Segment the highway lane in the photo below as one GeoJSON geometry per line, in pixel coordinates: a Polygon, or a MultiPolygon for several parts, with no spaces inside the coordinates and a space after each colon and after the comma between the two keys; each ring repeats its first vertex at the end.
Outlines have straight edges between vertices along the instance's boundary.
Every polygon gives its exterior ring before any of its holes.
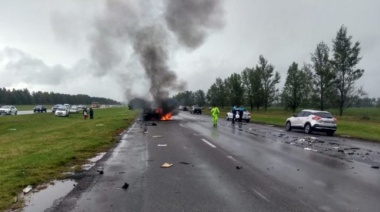
{"type": "MultiPolygon", "coordinates": [[[[54,211],[358,211],[377,211],[379,205],[377,200],[380,193],[380,189],[377,185],[380,181],[379,170],[369,168],[369,161],[338,157],[313,151],[307,151],[300,145],[290,145],[287,140],[300,140],[305,134],[294,132],[284,132],[280,129],[269,126],[252,124],[234,125],[224,120],[220,120],[218,128],[212,127],[211,118],[207,116],[199,116],[181,112],[173,121],[157,122],[157,126],[152,126],[152,122],[138,122],[125,134],[117,147],[109,152],[93,169],[88,172],[69,195],[49,210],[54,211]],[[166,162],[174,164],[169,168],[159,167],[166,162]],[[95,171],[100,168],[104,170],[103,176],[95,171]],[[126,183],[130,184],[126,190],[121,187],[126,183]]],[[[340,138],[333,138],[317,135],[318,140],[332,140],[338,144],[340,138]]],[[[377,144],[368,144],[374,153],[379,150],[377,144]]],[[[350,140],[351,145],[357,143],[350,140]]],[[[376,156],[371,162],[377,161],[376,156]]],[[[366,145],[360,147],[365,150],[366,145]]]]}

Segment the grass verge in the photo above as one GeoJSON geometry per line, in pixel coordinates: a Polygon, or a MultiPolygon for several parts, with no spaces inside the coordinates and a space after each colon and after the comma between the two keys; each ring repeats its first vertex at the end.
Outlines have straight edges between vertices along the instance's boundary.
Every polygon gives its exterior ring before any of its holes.
{"type": "Polygon", "coordinates": [[[114,145],[115,141],[115,136],[128,127],[135,119],[139,111],[129,111],[126,107],[116,108],[98,109],[94,111],[95,118],[84,120],[81,114],[72,114],[68,117],[57,117],[50,113],[10,116],[0,116],[0,123],[0,212],[10,207],[13,203],[14,198],[28,185],[35,185],[64,177],[64,172],[73,171],[73,167],[80,168],[80,165],[86,163],[86,159],[91,158],[101,151],[105,151],[114,145]]]}

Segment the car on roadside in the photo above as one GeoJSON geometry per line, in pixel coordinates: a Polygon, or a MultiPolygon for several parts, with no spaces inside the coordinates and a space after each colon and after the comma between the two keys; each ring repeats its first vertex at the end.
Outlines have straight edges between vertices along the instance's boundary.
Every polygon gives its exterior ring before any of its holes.
{"type": "Polygon", "coordinates": [[[287,119],[285,123],[285,127],[287,131],[291,131],[293,129],[303,129],[306,134],[310,134],[314,131],[326,132],[325,133],[330,136],[333,136],[335,132],[337,129],[337,120],[331,113],[327,111],[311,110],[303,110],[297,114],[293,114],[293,116],[288,118],[287,119]]]}
{"type": "Polygon", "coordinates": [[[57,104],[53,106],[52,109],[52,113],[55,113],[57,108],[63,105],[61,104],[57,104]]]}
{"type": "MultiPolygon", "coordinates": [[[[250,123],[251,117],[251,113],[248,111],[244,110],[243,113],[242,121],[244,121],[248,123],[249,121],[250,123]]],[[[227,112],[226,116],[226,120],[228,121],[232,120],[233,116],[233,113],[231,112],[227,112]]],[[[239,113],[237,112],[235,117],[235,121],[238,121],[240,116],[239,117],[239,113]]]]}
{"type": "Polygon", "coordinates": [[[69,113],[78,113],[79,111],[79,109],[77,105],[73,105],[71,106],[69,111],[71,112],[69,113]]]}
{"type": "Polygon", "coordinates": [[[57,116],[64,117],[68,117],[70,112],[69,111],[68,107],[67,107],[63,105],[60,106],[56,109],[55,114],[57,116]]]}
{"type": "Polygon", "coordinates": [[[190,112],[192,114],[202,114],[202,107],[200,107],[196,105],[195,105],[191,107],[190,112]]]}
{"type": "Polygon", "coordinates": [[[33,110],[34,113],[40,113],[45,112],[46,114],[47,110],[46,107],[45,107],[41,105],[36,105],[33,110]]]}
{"type": "Polygon", "coordinates": [[[1,107],[0,110],[0,114],[3,115],[17,115],[18,110],[17,109],[14,105],[5,105],[1,107]]]}

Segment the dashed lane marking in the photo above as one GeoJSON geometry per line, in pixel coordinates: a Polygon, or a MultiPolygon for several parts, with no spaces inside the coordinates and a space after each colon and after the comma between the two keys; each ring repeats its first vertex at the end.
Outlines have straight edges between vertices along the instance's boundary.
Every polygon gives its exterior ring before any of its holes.
{"type": "Polygon", "coordinates": [[[270,202],[266,197],[256,190],[252,188],[251,188],[255,193],[263,199],[267,201],[268,202],[270,202]]]}
{"type": "Polygon", "coordinates": [[[201,139],[201,140],[213,148],[215,148],[217,147],[205,139],[201,139]]]}
{"type": "Polygon", "coordinates": [[[181,127],[186,127],[184,125],[180,124],[181,127]]]}
{"type": "Polygon", "coordinates": [[[231,156],[228,156],[226,157],[234,161],[235,162],[237,162],[237,160],[231,156]]]}

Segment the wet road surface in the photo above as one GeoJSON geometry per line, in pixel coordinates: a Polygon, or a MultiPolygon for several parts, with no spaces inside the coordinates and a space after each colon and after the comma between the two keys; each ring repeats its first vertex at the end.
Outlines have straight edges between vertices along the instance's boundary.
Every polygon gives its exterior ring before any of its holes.
{"type": "Polygon", "coordinates": [[[372,167],[380,164],[380,144],[324,135],[306,135],[301,132],[286,132],[281,128],[266,125],[250,124],[234,124],[220,119],[218,127],[212,127],[210,116],[192,115],[182,111],[173,121],[144,123],[139,121],[124,134],[117,147],[108,152],[95,166],[83,174],[72,192],[47,211],[379,211],[380,171],[372,167]],[[169,169],[159,167],[165,162],[173,164],[169,169]],[[151,123],[158,123],[154,127],[151,123]]]}

